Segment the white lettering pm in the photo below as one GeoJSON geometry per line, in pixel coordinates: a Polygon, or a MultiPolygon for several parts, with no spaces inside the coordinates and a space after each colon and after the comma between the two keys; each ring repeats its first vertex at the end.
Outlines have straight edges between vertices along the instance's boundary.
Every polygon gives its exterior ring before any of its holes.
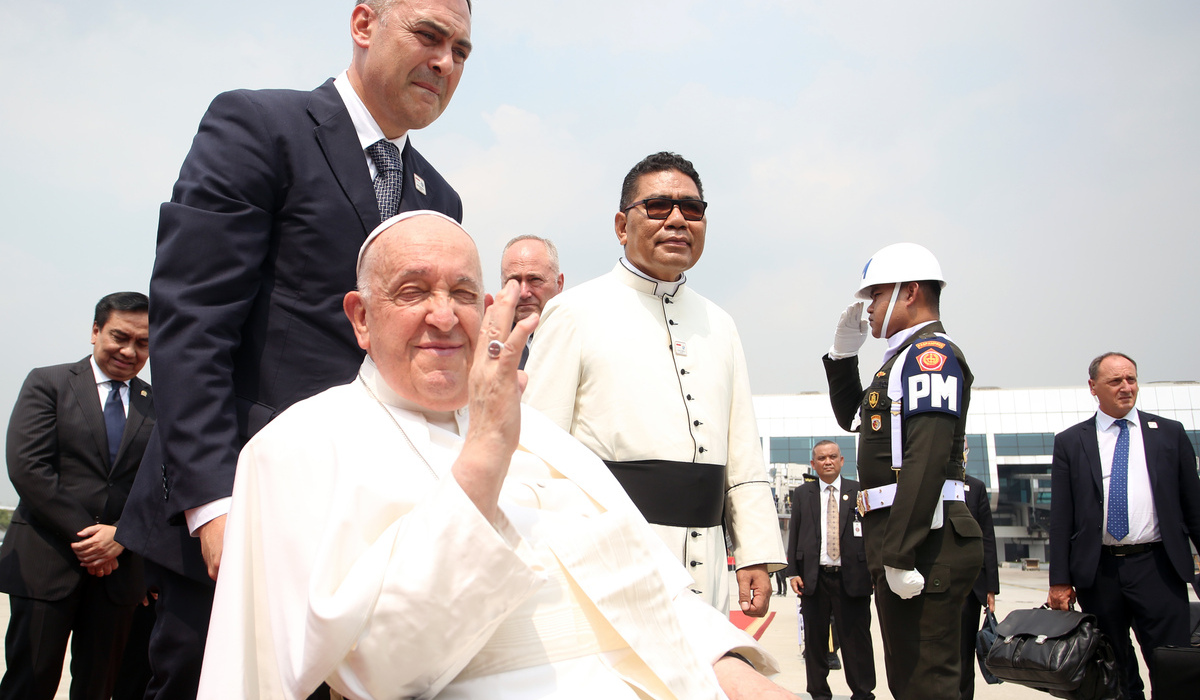
{"type": "Polygon", "coordinates": [[[942,408],[944,401],[949,411],[957,413],[958,385],[958,378],[954,376],[947,376],[940,374],[918,374],[908,377],[908,411],[918,410],[921,399],[929,398],[931,408],[942,408]]]}

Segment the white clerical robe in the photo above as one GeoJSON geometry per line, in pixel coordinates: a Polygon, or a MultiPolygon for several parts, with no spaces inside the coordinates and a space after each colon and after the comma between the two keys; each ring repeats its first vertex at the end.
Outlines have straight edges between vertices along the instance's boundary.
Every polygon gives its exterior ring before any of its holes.
{"type": "MultiPolygon", "coordinates": [[[[786,562],[776,509],[767,478],[743,350],[734,322],[727,313],[682,283],[657,282],[638,276],[619,262],[612,272],[568,290],[552,299],[544,309],[526,368],[530,381],[522,399],[583,443],[605,461],[623,461],[651,459],[726,465],[724,520],[737,568],[766,563],[771,571],[785,568],[786,562]]],[[[693,589],[721,611],[728,612],[729,596],[725,533],[722,528],[652,526],[695,580],[693,589]]]]}
{"type": "Polygon", "coordinates": [[[436,416],[404,409],[367,359],[356,383],[334,388],[289,408],[248,443],[239,461],[200,686],[199,698],[304,698],[324,681],[346,698],[633,698],[721,698],[711,664],[728,650],[736,650],[770,673],[775,663],[748,637],[687,590],[688,577],[649,529],[606,468],[588,450],[529,408],[523,408],[521,444],[503,488],[496,523],[485,520],[449,473],[466,431],[466,411],[436,416]]]}

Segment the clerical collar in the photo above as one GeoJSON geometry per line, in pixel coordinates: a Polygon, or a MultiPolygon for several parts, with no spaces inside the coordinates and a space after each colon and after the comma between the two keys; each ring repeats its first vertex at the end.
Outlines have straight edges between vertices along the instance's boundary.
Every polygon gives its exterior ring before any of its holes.
{"type": "Polygon", "coordinates": [[[465,435],[467,410],[465,406],[455,411],[436,411],[430,410],[402,397],[391,388],[384,379],[369,354],[364,360],[359,373],[362,380],[379,400],[387,405],[424,416],[429,423],[460,435],[465,435]]]}
{"type": "Polygon", "coordinates": [[[682,273],[677,281],[667,281],[659,280],[648,275],[639,269],[622,256],[617,269],[623,268],[642,280],[653,284],[653,287],[639,283],[626,277],[626,284],[640,291],[660,297],[665,296],[673,296],[677,294],[679,289],[686,283],[686,276],[682,273]]]}
{"type": "Polygon", "coordinates": [[[904,344],[921,329],[928,325],[937,321],[937,318],[911,327],[897,332],[892,336],[887,339],[888,347],[884,354],[883,359],[885,363],[898,353],[904,344]]]}

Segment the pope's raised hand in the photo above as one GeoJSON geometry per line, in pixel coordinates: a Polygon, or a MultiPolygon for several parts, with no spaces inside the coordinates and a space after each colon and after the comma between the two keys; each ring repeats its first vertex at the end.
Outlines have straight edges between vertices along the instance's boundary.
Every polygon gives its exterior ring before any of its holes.
{"type": "Polygon", "coordinates": [[[534,314],[515,324],[513,320],[519,293],[519,284],[510,280],[494,299],[487,298],[481,327],[475,341],[473,360],[468,380],[469,427],[462,450],[452,470],[460,485],[486,518],[494,520],[498,496],[512,455],[517,447],[520,431],[520,400],[527,378],[518,367],[523,348],[538,322],[538,316],[534,314]]]}

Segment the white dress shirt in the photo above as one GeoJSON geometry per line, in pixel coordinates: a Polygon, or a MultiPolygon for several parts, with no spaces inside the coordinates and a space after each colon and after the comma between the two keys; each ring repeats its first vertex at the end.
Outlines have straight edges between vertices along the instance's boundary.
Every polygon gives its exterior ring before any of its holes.
{"type": "MultiPolygon", "coordinates": [[[[99,399],[102,410],[106,404],[113,389],[111,384],[112,378],[107,376],[99,366],[93,356],[90,360],[94,375],[99,399]]],[[[118,389],[126,417],[128,415],[129,397],[128,382],[121,382],[118,389]]]]}
{"type": "Polygon", "coordinates": [[[1125,538],[1118,542],[1109,534],[1107,524],[1109,489],[1113,457],[1120,429],[1115,423],[1116,419],[1097,409],[1096,424],[1102,472],[1104,501],[1103,506],[1102,543],[1106,545],[1123,545],[1147,543],[1161,540],[1148,471],[1139,414],[1135,408],[1122,417],[1128,421],[1129,439],[1129,454],[1127,476],[1129,531],[1125,538]]]}
{"type": "MultiPolygon", "coordinates": [[[[820,543],[820,566],[841,566],[840,556],[836,559],[829,558],[825,534],[828,530],[828,507],[830,490],[834,491],[834,502],[840,505],[840,498],[842,491],[842,479],[839,475],[832,483],[827,484],[822,481],[817,481],[820,485],[820,512],[821,516],[820,543]]],[[[839,522],[839,537],[840,535],[840,526],[839,522]]]]}
{"type": "MultiPolygon", "coordinates": [[[[372,180],[377,176],[378,170],[370,156],[366,153],[365,149],[382,139],[386,138],[382,130],[352,86],[349,81],[347,71],[343,71],[334,81],[334,85],[346,106],[355,128],[360,144],[364,150],[363,154],[367,162],[372,180]]],[[[407,142],[407,133],[399,137],[389,140],[403,152],[407,142]]]]}

